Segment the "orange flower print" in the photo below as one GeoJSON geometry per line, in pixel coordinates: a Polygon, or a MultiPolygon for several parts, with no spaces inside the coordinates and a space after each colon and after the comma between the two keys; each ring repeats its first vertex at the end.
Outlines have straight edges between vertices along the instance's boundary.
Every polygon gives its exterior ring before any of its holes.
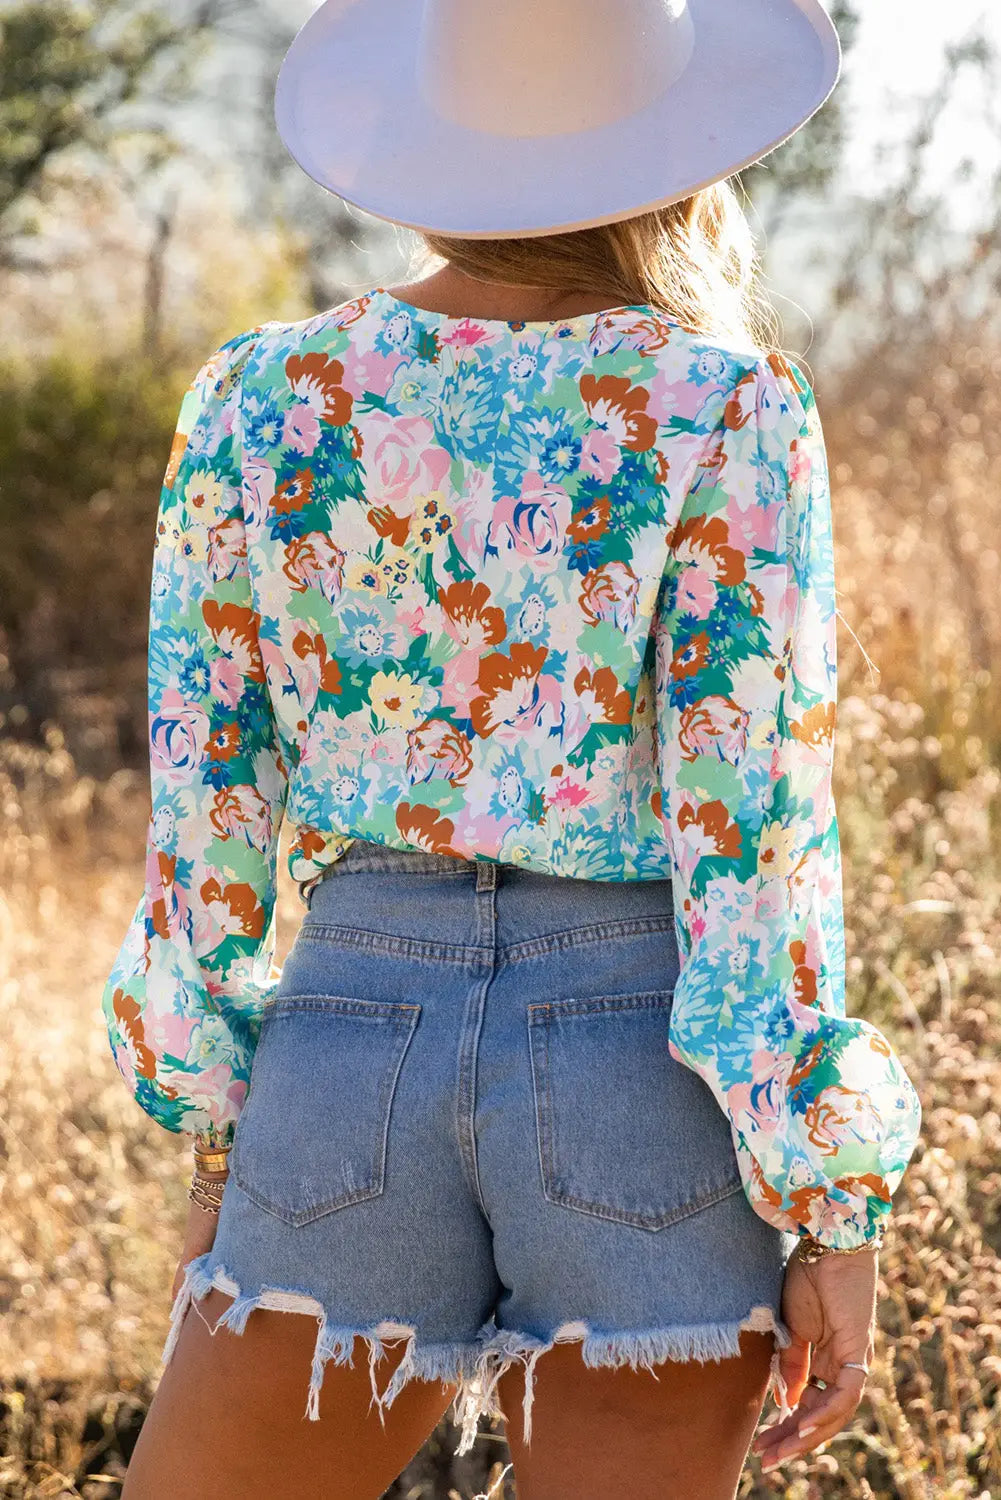
{"type": "Polygon", "coordinates": [[[270,842],[272,831],[272,818],[269,804],[256,787],[247,785],[238,785],[217,789],[209,817],[213,829],[219,838],[241,838],[251,847],[266,851],[270,842]]]}
{"type": "Polygon", "coordinates": [[[295,396],[309,405],[319,418],[333,426],[346,426],[351,420],[354,396],[342,386],[344,371],[343,363],[320,352],[312,352],[307,354],[290,356],[285,363],[285,373],[292,391],[295,396]]]}
{"type": "Polygon", "coordinates": [[[298,632],[291,643],[295,655],[304,662],[310,657],[315,657],[315,665],[318,672],[319,687],[325,692],[338,695],[342,689],[342,681],[340,667],[336,659],[329,656],[326,640],[321,634],[312,634],[304,630],[298,632]]]}
{"type": "Polygon", "coordinates": [[[305,824],[299,826],[289,848],[289,858],[300,856],[307,861],[316,859],[325,849],[326,841],[323,834],[305,824]]]}
{"type": "Polygon", "coordinates": [[[653,447],[657,434],[657,421],[645,412],[650,392],[641,386],[632,386],[628,378],[606,374],[598,378],[588,372],[580,378],[580,392],[592,421],[609,429],[621,445],[637,452],[644,452],[653,447]]]}
{"type": "Polygon", "coordinates": [[[742,582],[746,575],[746,559],[743,553],[728,545],[729,531],[726,520],[720,516],[695,516],[675,527],[669,538],[669,546],[680,562],[693,564],[718,584],[731,585],[742,582]]]}
{"type": "Polygon", "coordinates": [[[813,706],[802,715],[800,719],[791,722],[789,728],[792,738],[803,744],[824,754],[828,753],[835,732],[836,706],[833,701],[826,701],[813,706]]]}
{"type": "Polygon", "coordinates": [[[592,339],[599,353],[612,350],[622,343],[644,355],[650,355],[666,347],[672,336],[672,323],[652,312],[646,313],[614,310],[598,314],[592,339]]]}
{"type": "Polygon", "coordinates": [[[609,622],[625,633],[630,629],[636,616],[639,587],[639,578],[627,562],[614,561],[604,564],[588,573],[583,581],[580,593],[580,605],[589,623],[609,622]]]}
{"type": "Polygon", "coordinates": [[[414,806],[402,801],[396,809],[396,826],[401,836],[410,844],[427,852],[457,854],[452,845],[454,826],[451,820],[437,814],[432,808],[419,805],[414,806]]]}
{"type": "Polygon", "coordinates": [[[443,610],[445,630],[463,649],[475,649],[500,643],[506,635],[505,611],[490,604],[491,594],[488,586],[482,582],[460,581],[438,589],[438,601],[443,610]]]}
{"type": "Polygon", "coordinates": [[[750,714],[729,698],[718,695],[709,695],[685,709],[680,717],[679,740],[682,759],[692,761],[701,755],[710,755],[715,759],[737,765],[745,752],[750,714]]]}
{"type": "Polygon", "coordinates": [[[223,885],[217,877],[212,877],[201,885],[200,894],[203,903],[213,909],[212,914],[224,934],[241,936],[249,938],[260,938],[264,930],[264,910],[251,884],[239,882],[223,885]]]}
{"type": "Polygon", "coordinates": [[[113,1011],[138,1076],[152,1081],[156,1076],[156,1057],[145,1043],[143,1021],[138,1003],[120,989],[116,989],[113,996],[113,1011]]]}
{"type": "Polygon", "coordinates": [[[221,603],[213,597],[207,597],[202,604],[203,619],[218,648],[235,662],[242,676],[254,682],[264,682],[265,677],[259,642],[259,616],[250,607],[233,603],[221,603]]]}
{"type": "Polygon", "coordinates": [[[799,940],[790,944],[789,952],[794,964],[794,973],[793,980],[795,997],[800,1004],[815,1005],[818,997],[818,977],[816,969],[807,962],[805,941],[799,940]]]}
{"type": "Polygon", "coordinates": [[[693,825],[699,829],[704,837],[707,852],[735,859],[740,857],[742,843],[740,825],[731,819],[725,804],[718,800],[693,806],[688,802],[683,802],[678,813],[678,830],[685,831],[693,825]]]}
{"type": "Polygon", "coordinates": [[[156,935],[163,938],[171,938],[176,924],[172,924],[171,918],[176,915],[176,896],[174,882],[176,867],[176,857],[156,849],[154,871],[152,877],[148,883],[150,896],[149,911],[150,922],[156,935]]]}
{"type": "Polygon", "coordinates": [[[238,722],[234,720],[220,726],[209,735],[206,746],[207,752],[213,760],[228,761],[238,754],[240,747],[240,727],[238,722]]]}
{"type": "Polygon", "coordinates": [[[574,679],[574,688],[581,701],[582,709],[593,722],[619,724],[628,723],[632,715],[632,702],[629,694],[621,687],[612,669],[608,667],[594,669],[583,666],[574,679]]]}
{"type": "Polygon", "coordinates": [[[408,731],[406,759],[408,778],[414,784],[430,780],[433,775],[443,777],[453,785],[460,785],[466,780],[472,768],[471,743],[467,736],[446,720],[432,718],[408,731]]]}
{"type": "Polygon", "coordinates": [[[471,701],[469,711],[476,733],[486,738],[502,725],[516,725],[522,719],[529,719],[536,704],[539,689],[538,680],[548,652],[546,648],[518,642],[511,645],[509,655],[497,653],[486,656],[481,660],[477,682],[480,694],[471,701]]]}
{"type": "Polygon", "coordinates": [[[742,428],[747,422],[755,409],[758,389],[755,371],[750,370],[738,382],[724,408],[723,427],[732,431],[742,428]]]}
{"type": "Polygon", "coordinates": [[[182,432],[179,427],[174,435],[169,454],[163,482],[164,488],[168,491],[172,490],[177,477],[182,459],[187,449],[189,434],[182,432]]]}
{"type": "Polygon", "coordinates": [[[387,504],[370,507],[366,513],[367,521],[375,530],[379,536],[389,540],[395,547],[402,548],[410,533],[412,513],[400,515],[387,504]]]}
{"type": "Polygon", "coordinates": [[[330,604],[336,601],[342,589],[345,558],[345,552],[333,542],[327,534],[322,532],[311,533],[291,539],[284,547],[285,559],[282,570],[296,591],[302,593],[314,586],[330,604]]]}
{"type": "Polygon", "coordinates": [[[705,632],[699,632],[677,647],[672,658],[670,669],[672,678],[679,679],[697,676],[704,668],[708,657],[709,639],[705,632]]]}
{"type": "Polygon", "coordinates": [[[815,1100],[808,1105],[805,1118],[809,1138],[824,1154],[835,1155],[842,1147],[855,1143],[862,1143],[878,1135],[880,1124],[873,1101],[865,1094],[856,1092],[841,1085],[832,1084],[822,1090],[815,1100]]]}
{"type": "Polygon", "coordinates": [[[289,514],[303,509],[310,502],[314,477],[311,470],[305,468],[300,470],[292,477],[277,487],[272,503],[274,511],[278,514],[289,514]]]}
{"type": "Polygon", "coordinates": [[[608,496],[602,496],[575,511],[567,528],[569,536],[575,541],[582,542],[597,538],[607,530],[610,512],[610,500],[608,496]]]}

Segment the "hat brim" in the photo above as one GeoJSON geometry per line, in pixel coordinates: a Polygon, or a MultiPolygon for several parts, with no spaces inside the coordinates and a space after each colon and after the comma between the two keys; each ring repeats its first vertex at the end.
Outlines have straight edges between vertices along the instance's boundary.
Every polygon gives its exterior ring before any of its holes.
{"type": "Polygon", "coordinates": [[[275,93],[275,117],[280,136],[293,158],[318,184],[371,215],[419,230],[462,237],[503,237],[554,233],[616,221],[677,201],[752,164],[787,139],[821,107],[838,81],[842,56],[836,30],[818,0],[689,0],[695,35],[693,54],[682,76],[642,109],[615,122],[582,132],[534,137],[503,136],[465,128],[437,115],[419,94],[416,64],[421,7],[413,0],[327,0],[302,27],[284,58],[275,93]]]}

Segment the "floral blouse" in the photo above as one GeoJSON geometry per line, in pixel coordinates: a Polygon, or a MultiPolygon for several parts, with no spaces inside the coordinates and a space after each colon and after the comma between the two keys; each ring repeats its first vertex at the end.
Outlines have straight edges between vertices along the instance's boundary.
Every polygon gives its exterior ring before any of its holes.
{"type": "Polygon", "coordinates": [[[672,878],[681,968],[669,1021],[669,1054],[699,1073],[728,1117],[749,1202],[771,1224],[847,1248],[873,1238],[914,1147],[921,1117],[914,1087],[883,1036],[868,1022],[846,1017],[841,865],[832,779],[836,689],[834,557],[826,453],[813,393],[798,365],[753,348],[729,348],[642,304],[553,322],[509,322],[420,311],[378,287],[307,321],[265,324],[228,341],[202,368],[184,399],[163,486],[156,534],[149,647],[149,734],[152,788],[146,883],[104,994],[116,1064],[141,1106],[165,1128],[228,1143],[244,1101],[263,1008],[272,997],[276,856],[282,819],[290,825],[290,872],[302,885],[317,880],[355,837],[600,881],[672,878]]]}

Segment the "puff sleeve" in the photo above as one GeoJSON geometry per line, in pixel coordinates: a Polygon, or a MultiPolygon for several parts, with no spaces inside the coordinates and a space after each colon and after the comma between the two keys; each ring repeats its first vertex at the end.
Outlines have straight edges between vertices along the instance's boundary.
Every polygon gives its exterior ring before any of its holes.
{"type": "Polygon", "coordinates": [[[239,398],[241,371],[255,340],[246,333],[224,345],[203,365],[183,401],[159,503],[151,590],[148,685],[151,810],[147,841],[145,887],[103,993],[104,1014],[117,1067],[143,1110],[168,1130],[189,1132],[208,1142],[228,1143],[243,1103],[263,1005],[271,992],[277,846],[287,781],[263,669],[242,510],[239,398]]]}
{"type": "Polygon", "coordinates": [[[921,1113],[915,1089],[885,1038],[869,1022],[846,1017],[841,855],[832,781],[837,688],[832,517],[825,443],[813,393],[798,367],[772,354],[744,372],[726,401],[721,427],[693,478],[671,535],[655,630],[657,749],[665,834],[670,846],[681,969],[670,1018],[670,1053],[700,1074],[729,1118],[745,1191],[753,1208],[772,1225],[845,1249],[873,1239],[916,1143],[921,1113]]]}

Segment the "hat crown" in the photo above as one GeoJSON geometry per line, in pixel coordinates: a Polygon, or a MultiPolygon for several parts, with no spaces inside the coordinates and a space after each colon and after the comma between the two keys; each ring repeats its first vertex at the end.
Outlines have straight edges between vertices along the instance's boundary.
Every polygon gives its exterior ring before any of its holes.
{"type": "Polygon", "coordinates": [[[464,128],[513,137],[545,136],[597,128],[634,114],[658,97],[682,74],[693,54],[694,28],[687,0],[424,0],[417,55],[417,85],[427,105],[445,119],[464,128]]]}

